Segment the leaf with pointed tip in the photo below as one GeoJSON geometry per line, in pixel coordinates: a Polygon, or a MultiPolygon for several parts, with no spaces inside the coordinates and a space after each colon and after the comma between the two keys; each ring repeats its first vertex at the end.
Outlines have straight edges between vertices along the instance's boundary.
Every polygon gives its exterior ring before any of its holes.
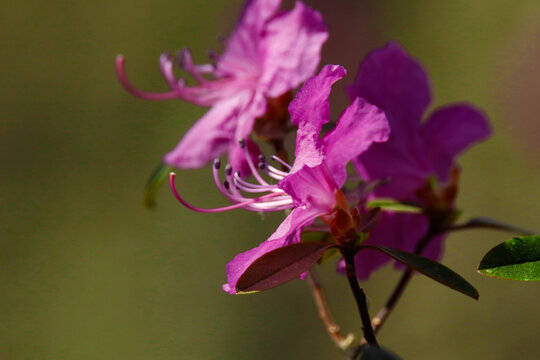
{"type": "Polygon", "coordinates": [[[155,199],[157,192],[164,180],[168,178],[170,171],[173,170],[173,167],[162,163],[157,167],[149,178],[145,187],[144,200],[144,205],[148,208],[153,208],[156,204],[155,199]]]}
{"type": "Polygon", "coordinates": [[[370,201],[365,205],[368,207],[374,208],[379,207],[384,211],[388,211],[408,213],[422,213],[423,209],[415,205],[400,202],[393,199],[387,198],[381,198],[370,201]]]}
{"type": "Polygon", "coordinates": [[[478,269],[479,273],[485,275],[504,279],[526,281],[540,281],[540,235],[527,236],[515,237],[500,244],[490,250],[482,259],[478,269]]]}
{"type": "Polygon", "coordinates": [[[377,250],[386,254],[398,261],[423,274],[440,283],[475,299],[478,299],[479,295],[476,289],[462,277],[447,267],[439,263],[416,254],[409,253],[394,249],[382,246],[368,245],[364,245],[359,248],[371,248],[377,250]]]}
{"type": "Polygon", "coordinates": [[[238,293],[254,292],[267,290],[282,284],[299,276],[315,264],[326,250],[337,245],[331,243],[313,242],[301,242],[301,243],[285,246],[269,252],[254,261],[245,271],[237,282],[236,289],[238,293]]]}
{"type": "Polygon", "coordinates": [[[401,358],[394,354],[382,348],[374,346],[366,346],[362,351],[359,360],[401,360],[401,358]]]}
{"type": "Polygon", "coordinates": [[[537,232],[527,229],[522,228],[511,224],[505,223],[501,221],[485,217],[474,217],[476,218],[471,218],[468,222],[462,225],[456,225],[455,228],[457,230],[461,229],[474,228],[489,228],[511,232],[519,234],[528,235],[533,235],[537,233],[537,232]]]}

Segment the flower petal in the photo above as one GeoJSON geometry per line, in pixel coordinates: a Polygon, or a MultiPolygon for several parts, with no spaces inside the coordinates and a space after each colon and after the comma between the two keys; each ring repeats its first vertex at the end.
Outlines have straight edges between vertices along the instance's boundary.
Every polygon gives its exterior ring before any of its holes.
{"type": "Polygon", "coordinates": [[[271,20],[267,26],[263,45],[265,53],[263,75],[260,81],[262,87],[266,88],[266,96],[271,97],[277,97],[289,90],[298,86],[315,72],[319,63],[321,49],[328,36],[327,29],[319,12],[316,11],[300,2],[297,2],[294,8],[290,11],[282,13],[271,20]]]}
{"type": "Polygon", "coordinates": [[[451,168],[454,162],[454,158],[474,143],[486,139],[491,133],[487,118],[483,112],[470,105],[464,104],[454,104],[437,109],[430,117],[426,123],[421,127],[421,135],[425,143],[425,151],[432,165],[441,181],[446,181],[451,168]]]}
{"type": "Polygon", "coordinates": [[[300,234],[303,227],[310,224],[317,216],[313,211],[299,208],[295,208],[291,212],[284,220],[268,240],[262,243],[257,247],[240,254],[235,257],[232,261],[227,264],[226,268],[228,283],[223,285],[223,290],[231,294],[236,294],[236,284],[243,273],[255,260],[267,253],[280,247],[294,243],[300,242],[300,234]]]}
{"type": "Polygon", "coordinates": [[[225,75],[244,76],[258,76],[262,69],[262,58],[264,54],[261,50],[261,41],[264,35],[264,30],[269,19],[271,18],[281,5],[281,0],[249,0],[245,6],[240,20],[232,35],[228,39],[226,45],[226,50],[220,58],[218,65],[219,72],[225,75]]]}
{"type": "Polygon", "coordinates": [[[314,167],[309,167],[305,165],[298,171],[287,176],[279,182],[278,187],[285,191],[287,194],[291,195],[295,207],[304,207],[312,209],[319,215],[331,213],[336,204],[335,191],[339,189],[336,185],[332,175],[329,171],[325,163],[314,167]]]}
{"type": "Polygon", "coordinates": [[[347,108],[338,121],[336,127],[323,138],[325,154],[326,154],[326,163],[336,182],[338,187],[342,186],[346,178],[346,166],[348,162],[369,148],[373,142],[385,142],[389,139],[390,129],[385,114],[375,106],[368,103],[364,100],[360,98],[356,98],[354,102],[347,108]]]}
{"type": "Polygon", "coordinates": [[[396,43],[390,43],[384,48],[370,52],[360,66],[356,78],[352,86],[347,89],[351,99],[361,97],[383,110],[386,114],[391,127],[393,136],[402,138],[415,133],[418,129],[423,114],[430,102],[430,94],[427,76],[421,64],[413,59],[396,43]]]}
{"type": "Polygon", "coordinates": [[[219,156],[228,148],[230,142],[233,140],[236,127],[236,123],[235,119],[240,108],[244,107],[249,98],[241,95],[236,97],[227,98],[217,103],[187,132],[176,147],[164,157],[164,162],[169,165],[180,169],[191,168],[198,168],[203,166],[210,161],[219,156]]]}
{"type": "Polygon", "coordinates": [[[416,200],[416,191],[420,188],[424,186],[427,180],[433,171],[426,155],[422,151],[421,145],[416,142],[405,148],[395,140],[393,131],[390,136],[390,140],[386,143],[374,144],[366,151],[353,160],[354,165],[356,170],[363,179],[367,181],[385,180],[389,181],[376,187],[372,194],[379,197],[391,197],[397,200],[408,201],[416,200]]]}
{"type": "MultiPolygon", "coordinates": [[[[178,145],[164,157],[164,163],[181,169],[190,168],[199,168],[218,157],[230,147],[237,144],[239,139],[247,136],[250,132],[255,118],[264,114],[266,102],[263,97],[258,96],[251,91],[243,91],[231,97],[226,98],[213,106],[184,136],[178,145]]],[[[236,151],[231,160],[237,165],[244,164],[245,157],[241,151],[236,151]]]]}
{"type": "Polygon", "coordinates": [[[295,162],[291,171],[292,172],[296,171],[304,165],[315,166],[321,163],[323,158],[319,134],[323,124],[329,122],[329,103],[328,98],[333,84],[346,75],[346,71],[343,67],[336,65],[326,65],[319,74],[307,80],[294,99],[289,106],[289,111],[291,115],[291,120],[293,124],[298,126],[298,130],[296,140],[295,162]]]}

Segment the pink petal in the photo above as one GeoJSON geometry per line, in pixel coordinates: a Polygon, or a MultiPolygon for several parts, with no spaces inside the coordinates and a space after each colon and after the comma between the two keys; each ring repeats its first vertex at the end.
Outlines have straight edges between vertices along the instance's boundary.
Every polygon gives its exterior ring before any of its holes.
{"type": "Polygon", "coordinates": [[[323,124],[329,122],[329,105],[328,98],[333,84],[346,75],[346,71],[343,67],[336,65],[326,65],[319,74],[307,80],[304,85],[299,91],[296,97],[289,106],[289,111],[291,115],[291,120],[293,124],[298,126],[298,130],[296,140],[296,157],[292,172],[297,171],[302,165],[315,166],[322,162],[323,157],[319,135],[323,124]]]}
{"type": "Polygon", "coordinates": [[[389,179],[388,183],[379,186],[375,189],[373,194],[380,197],[392,197],[399,200],[412,200],[416,199],[416,191],[424,185],[433,171],[425,153],[423,153],[423,149],[418,142],[412,142],[407,146],[401,144],[394,140],[394,134],[392,131],[389,142],[378,144],[374,144],[366,151],[353,160],[356,171],[367,181],[389,179]]]}
{"type": "Polygon", "coordinates": [[[244,91],[233,97],[226,98],[213,106],[184,136],[178,145],[172,151],[165,155],[164,160],[165,163],[174,167],[182,169],[189,168],[198,168],[203,166],[226,151],[231,141],[234,141],[234,136],[236,128],[238,114],[244,109],[249,106],[252,96],[252,92],[248,91],[244,91]]]}
{"type": "Polygon", "coordinates": [[[450,170],[457,156],[467,148],[476,142],[486,139],[491,133],[487,118],[483,112],[470,105],[464,104],[456,104],[440,108],[435,111],[421,129],[421,135],[425,143],[425,151],[432,165],[441,181],[446,181],[450,170]]]}
{"type": "Polygon", "coordinates": [[[294,206],[298,208],[303,208],[312,209],[317,213],[315,216],[331,213],[336,204],[335,191],[338,189],[332,175],[324,162],[323,164],[313,167],[309,167],[305,165],[297,171],[285,177],[277,186],[282,189],[292,197],[294,202],[294,206]]]}
{"type": "Polygon", "coordinates": [[[277,97],[298,86],[315,72],[320,60],[321,47],[329,35],[320,13],[306,6],[302,2],[297,2],[293,10],[280,14],[269,22],[266,31],[263,46],[265,52],[264,61],[264,72],[260,81],[268,97],[277,97]]]}
{"type": "Polygon", "coordinates": [[[326,157],[326,162],[339,188],[344,184],[346,177],[346,166],[349,161],[365,151],[371,146],[373,142],[384,142],[389,139],[390,129],[384,113],[376,107],[368,103],[361,98],[357,98],[345,111],[340,118],[335,128],[323,138],[326,157]]]}
{"type": "Polygon", "coordinates": [[[264,54],[261,50],[261,42],[264,35],[264,30],[268,21],[279,8],[281,4],[281,0],[252,0],[247,2],[240,20],[232,35],[228,38],[225,51],[221,57],[218,64],[218,68],[221,73],[237,76],[259,76],[262,70],[262,61],[264,54]]]}
{"type": "Polygon", "coordinates": [[[422,116],[430,102],[430,94],[427,76],[421,64],[412,58],[396,43],[390,43],[384,48],[370,52],[360,66],[354,84],[347,89],[351,99],[361,97],[383,110],[386,114],[392,130],[393,135],[402,138],[415,133],[419,127],[422,116]]]}

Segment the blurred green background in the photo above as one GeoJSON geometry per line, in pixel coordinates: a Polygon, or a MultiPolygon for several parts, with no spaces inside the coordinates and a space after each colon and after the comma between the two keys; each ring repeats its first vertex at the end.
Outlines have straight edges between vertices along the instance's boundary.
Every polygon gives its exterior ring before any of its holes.
{"type": "MultiPolygon", "coordinates": [[[[341,358],[320,324],[306,284],[297,280],[272,291],[251,296],[229,296],[221,291],[225,264],[237,253],[257,245],[274,230],[281,217],[238,212],[205,215],[191,212],[177,204],[165,187],[158,195],[158,207],[152,212],[142,207],[143,183],[162,157],[205,110],[177,101],[148,103],[128,95],[115,80],[114,57],[118,53],[126,54],[128,76],[142,89],[166,89],[158,70],[159,53],[190,45],[197,61],[204,61],[206,48],[221,49],[215,37],[230,33],[243,1],[135,0],[26,2],[3,1],[0,5],[1,50],[0,111],[1,170],[0,197],[0,359],[337,359],[341,358]]],[[[348,67],[350,76],[342,83],[350,83],[365,52],[396,39],[427,66],[433,86],[435,105],[468,99],[488,111],[495,131],[493,138],[462,157],[463,175],[459,206],[465,210],[464,216],[485,215],[538,230],[540,105],[540,3],[534,0],[511,2],[499,0],[397,1],[305,0],[323,13],[332,34],[324,49],[323,63],[338,63],[348,67]]],[[[534,359],[540,352],[538,337],[540,286],[536,283],[521,283],[485,278],[475,273],[476,264],[488,249],[512,235],[476,230],[450,236],[444,261],[476,286],[481,295],[478,303],[418,275],[380,335],[380,341],[407,359],[534,359]]],[[[328,289],[330,304],[344,331],[360,332],[360,324],[344,278],[335,274],[333,264],[317,269],[328,289]]],[[[189,200],[202,206],[226,204],[213,187],[209,168],[181,173],[177,180],[189,200]]],[[[382,304],[399,275],[388,267],[365,284],[373,312],[382,304]]],[[[337,115],[347,103],[343,95],[333,94],[333,110],[337,115]]]]}

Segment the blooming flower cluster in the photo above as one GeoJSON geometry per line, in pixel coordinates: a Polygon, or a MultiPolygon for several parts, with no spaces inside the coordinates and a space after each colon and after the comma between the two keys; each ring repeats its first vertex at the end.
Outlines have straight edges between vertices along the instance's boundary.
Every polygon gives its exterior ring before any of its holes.
{"type": "MultiPolygon", "coordinates": [[[[361,239],[365,244],[382,245],[408,252],[421,252],[419,245],[427,234],[435,235],[424,245],[427,258],[438,259],[441,253],[444,225],[453,220],[458,178],[456,157],[472,144],[489,137],[490,131],[485,114],[470,104],[453,104],[437,109],[423,122],[423,116],[430,102],[430,92],[426,73],[420,64],[395,43],[370,53],[361,64],[353,84],[347,88],[351,102],[334,125],[330,120],[329,98],[333,84],[347,74],[340,65],[327,65],[316,75],[322,45],[327,38],[326,28],[319,13],[299,2],[290,11],[279,11],[281,0],[249,0],[238,25],[226,43],[226,49],[214,64],[194,65],[189,50],[182,51],[174,58],[167,54],[161,55],[160,66],[171,91],[163,93],[148,93],[138,90],[126,79],[123,56],[117,58],[117,70],[121,83],[132,94],[148,100],[179,99],[211,108],[184,136],[176,148],[165,156],[164,163],[181,169],[200,167],[214,159],[213,174],[217,189],[233,204],[222,208],[202,209],[187,203],[175,188],[173,173],[169,180],[177,199],[188,208],[201,212],[215,212],[238,209],[260,212],[285,210],[288,214],[275,232],[257,247],[236,256],[226,267],[227,282],[222,289],[235,295],[239,279],[255,261],[276,250],[300,242],[302,231],[308,228],[330,233],[338,245],[355,244],[367,200],[384,197],[420,206],[421,214],[407,214],[385,210],[369,235],[361,239]],[[275,106],[281,107],[280,118],[288,105],[290,120],[286,128],[297,128],[295,158],[292,164],[277,156],[271,156],[277,165],[273,167],[259,151],[254,141],[257,121],[275,121],[275,106]],[[187,86],[185,80],[176,78],[172,70],[176,64],[194,78],[198,85],[187,86]],[[229,161],[222,180],[220,155],[227,152],[229,161]],[[359,188],[344,185],[359,177],[362,181],[359,188]],[[289,94],[303,83],[295,98],[288,104],[289,94]],[[347,172],[349,161],[356,173],[351,175],[347,172]],[[367,195],[369,184],[378,184],[367,195]]],[[[372,251],[357,251],[356,256],[356,275],[363,279],[390,259],[386,255],[372,251]]]]}
{"type": "MultiPolygon", "coordinates": [[[[278,11],[282,0],[252,0],[247,2],[238,25],[226,42],[226,48],[222,56],[216,56],[216,64],[194,65],[189,49],[182,50],[174,57],[167,53],[160,56],[160,69],[171,91],[163,93],[149,93],[138,90],[128,81],[124,69],[124,56],[118,56],[116,62],[117,72],[122,85],[133,95],[149,100],[179,99],[198,105],[211,107],[209,111],[186,133],[178,145],[164,157],[164,163],[180,169],[201,167],[228,150],[229,160],[232,165],[247,172],[244,152],[238,147],[238,140],[249,136],[256,120],[267,112],[269,99],[277,98],[297,87],[315,72],[320,60],[321,47],[329,35],[319,13],[299,1],[291,11],[278,11]],[[177,79],[173,72],[175,64],[185,71],[199,84],[192,86],[187,86],[184,78],[177,79]]],[[[253,153],[258,153],[254,144],[249,147],[253,153]]]]}

